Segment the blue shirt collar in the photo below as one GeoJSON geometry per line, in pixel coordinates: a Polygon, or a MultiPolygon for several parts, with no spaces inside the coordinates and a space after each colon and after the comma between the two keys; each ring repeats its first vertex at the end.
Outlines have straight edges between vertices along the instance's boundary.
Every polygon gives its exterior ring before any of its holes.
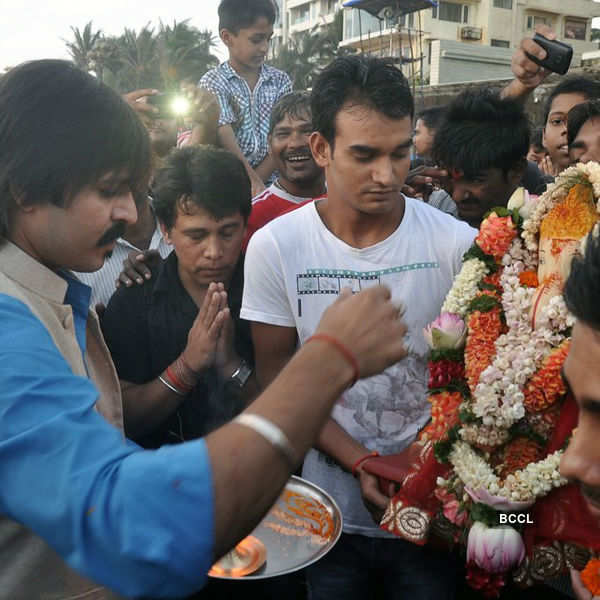
{"type": "Polygon", "coordinates": [[[76,279],[72,274],[66,271],[61,271],[57,273],[67,282],[67,288],[64,299],[64,303],[72,306],[76,337],[83,356],[85,356],[86,348],[86,335],[87,321],[92,290],[89,286],[76,279]]]}

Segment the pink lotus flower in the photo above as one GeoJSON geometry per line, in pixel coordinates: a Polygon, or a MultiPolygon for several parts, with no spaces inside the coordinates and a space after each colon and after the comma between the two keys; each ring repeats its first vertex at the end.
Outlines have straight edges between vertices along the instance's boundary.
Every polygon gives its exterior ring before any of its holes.
{"type": "Polygon", "coordinates": [[[535,503],[536,498],[526,501],[512,501],[502,496],[492,495],[486,488],[478,488],[477,490],[473,490],[466,486],[465,487],[465,491],[475,502],[484,504],[497,510],[509,512],[522,511],[531,506],[535,503]]]}
{"type": "Polygon", "coordinates": [[[519,564],[525,556],[525,546],[519,533],[511,527],[505,525],[497,527],[488,527],[480,522],[475,522],[469,532],[467,550],[467,563],[473,562],[479,567],[491,573],[502,573],[508,571],[519,564]]]}
{"type": "Polygon", "coordinates": [[[424,336],[430,348],[435,350],[450,349],[459,349],[464,345],[467,331],[464,321],[458,316],[452,313],[444,312],[429,325],[423,329],[424,336]]]}

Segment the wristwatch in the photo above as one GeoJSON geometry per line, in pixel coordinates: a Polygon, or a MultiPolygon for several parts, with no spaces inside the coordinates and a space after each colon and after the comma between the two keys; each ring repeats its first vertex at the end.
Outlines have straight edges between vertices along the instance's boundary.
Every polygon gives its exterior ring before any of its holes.
{"type": "Polygon", "coordinates": [[[233,373],[229,379],[240,388],[244,387],[251,375],[253,371],[246,361],[242,359],[239,366],[233,373]]]}

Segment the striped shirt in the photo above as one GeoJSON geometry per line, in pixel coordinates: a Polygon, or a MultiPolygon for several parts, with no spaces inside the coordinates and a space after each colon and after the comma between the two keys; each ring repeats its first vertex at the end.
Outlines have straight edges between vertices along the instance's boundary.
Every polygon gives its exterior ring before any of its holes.
{"type": "Polygon", "coordinates": [[[292,91],[292,82],[287,74],[271,66],[263,64],[257,84],[251,92],[246,80],[241,77],[227,61],[207,72],[201,79],[198,86],[214,93],[219,101],[220,111],[219,126],[231,125],[241,151],[253,169],[262,162],[268,153],[268,137],[270,117],[273,106],[282,96],[292,91]]]}
{"type": "MultiPolygon", "coordinates": [[[[123,238],[119,238],[112,253],[111,257],[106,259],[102,268],[97,271],[89,273],[77,272],[75,274],[78,279],[92,288],[92,293],[90,306],[94,307],[99,303],[107,306],[110,299],[116,288],[116,281],[123,269],[123,263],[131,251],[142,251],[123,238]]],[[[153,250],[157,250],[162,258],[166,258],[170,253],[172,249],[171,245],[167,244],[164,240],[157,220],[155,230],[152,236],[148,249],[153,250]]]]}

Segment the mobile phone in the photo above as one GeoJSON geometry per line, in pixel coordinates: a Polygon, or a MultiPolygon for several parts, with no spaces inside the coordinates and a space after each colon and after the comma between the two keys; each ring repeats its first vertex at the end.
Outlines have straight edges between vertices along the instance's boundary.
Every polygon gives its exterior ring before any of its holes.
{"type": "Polygon", "coordinates": [[[533,40],[545,50],[547,54],[546,58],[541,60],[527,53],[528,58],[537,64],[553,72],[563,75],[568,71],[573,55],[573,48],[569,45],[556,40],[551,40],[537,33],[533,36],[533,40]]]}
{"type": "Polygon", "coordinates": [[[147,103],[152,105],[159,109],[159,113],[157,116],[160,118],[171,118],[182,117],[186,115],[189,109],[189,102],[183,97],[175,94],[163,93],[147,96],[147,103]]]}

